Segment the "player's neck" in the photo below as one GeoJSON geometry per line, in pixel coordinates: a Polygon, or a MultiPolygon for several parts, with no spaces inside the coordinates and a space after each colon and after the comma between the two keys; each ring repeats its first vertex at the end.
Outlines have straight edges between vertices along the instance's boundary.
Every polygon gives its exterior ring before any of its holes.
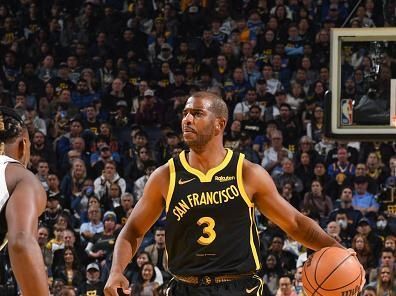
{"type": "Polygon", "coordinates": [[[223,161],[228,151],[221,145],[217,146],[212,148],[214,149],[194,150],[191,149],[187,156],[187,160],[191,167],[195,168],[199,170],[204,173],[217,166],[223,161]]]}
{"type": "Polygon", "coordinates": [[[4,151],[4,155],[9,157],[18,161],[20,161],[17,151],[15,148],[9,149],[8,145],[7,144],[4,151]]]}

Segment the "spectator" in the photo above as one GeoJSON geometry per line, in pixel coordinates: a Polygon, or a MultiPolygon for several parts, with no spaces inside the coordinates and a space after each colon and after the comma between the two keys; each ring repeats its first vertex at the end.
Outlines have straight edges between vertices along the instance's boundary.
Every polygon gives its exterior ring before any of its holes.
{"type": "Polygon", "coordinates": [[[277,291],[279,282],[279,279],[283,273],[283,271],[279,262],[279,261],[275,255],[271,253],[269,253],[264,259],[263,257],[264,266],[263,279],[271,294],[269,295],[275,295],[277,291]]]}
{"type": "Polygon", "coordinates": [[[62,178],[61,185],[61,191],[65,198],[71,200],[73,195],[74,196],[81,192],[82,188],[84,182],[87,177],[87,173],[85,164],[83,160],[79,159],[75,159],[72,163],[72,166],[69,173],[62,178]]]}
{"type": "Polygon", "coordinates": [[[82,223],[80,229],[80,235],[81,239],[86,245],[88,241],[89,241],[93,239],[94,235],[97,234],[103,233],[104,229],[103,228],[103,224],[101,220],[101,211],[98,205],[90,205],[88,209],[88,216],[89,222],[82,223]]]}
{"type": "Polygon", "coordinates": [[[139,178],[134,182],[133,193],[136,198],[137,202],[140,199],[143,194],[143,191],[146,184],[150,176],[154,171],[156,169],[156,165],[154,161],[151,161],[149,160],[145,162],[144,167],[145,175],[139,178]]]}
{"type": "Polygon", "coordinates": [[[37,238],[43,257],[45,265],[48,271],[49,269],[50,271],[53,261],[53,255],[52,251],[47,248],[46,246],[48,242],[49,233],[49,229],[45,226],[39,226],[37,234],[37,238]]]}
{"type": "Polygon", "coordinates": [[[360,234],[356,234],[358,235],[355,235],[352,241],[352,247],[356,252],[357,257],[359,261],[362,265],[365,270],[366,274],[366,280],[369,277],[371,269],[376,267],[376,263],[369,244],[366,237],[360,234]]]}
{"type": "Polygon", "coordinates": [[[249,112],[247,118],[243,119],[241,123],[242,127],[242,131],[249,135],[250,139],[252,140],[256,139],[256,137],[263,134],[265,130],[265,124],[263,120],[261,119],[263,113],[261,108],[257,105],[254,105],[249,108],[249,112]]]}
{"type": "Polygon", "coordinates": [[[277,291],[276,296],[297,296],[297,294],[292,284],[291,280],[289,276],[281,276],[279,280],[279,288],[277,291]]]}
{"type": "Polygon", "coordinates": [[[147,262],[142,264],[142,266],[140,270],[137,283],[132,285],[132,287],[131,287],[133,295],[157,295],[157,294],[156,290],[159,286],[157,282],[155,282],[156,275],[154,267],[155,267],[154,264],[150,263],[151,262],[147,262]]]}
{"type": "Polygon", "coordinates": [[[379,267],[371,270],[369,278],[370,282],[375,281],[378,277],[380,274],[380,270],[381,266],[389,266],[393,273],[396,271],[396,260],[394,250],[390,248],[383,248],[381,251],[380,259],[378,263],[379,263],[379,267]]]}
{"type": "Polygon", "coordinates": [[[284,270],[294,271],[296,267],[296,264],[297,256],[293,253],[289,251],[283,249],[284,245],[284,237],[281,235],[274,235],[272,239],[271,240],[268,250],[269,253],[274,255],[279,263],[283,271],[284,270]]]}
{"type": "Polygon", "coordinates": [[[115,234],[116,228],[117,218],[116,214],[112,211],[106,211],[103,216],[103,232],[95,233],[87,245],[85,249],[88,255],[91,260],[96,260],[100,262],[100,265],[103,265],[106,257],[111,257],[114,246],[114,242],[116,238],[116,232],[115,234]]]}
{"type": "Polygon", "coordinates": [[[65,285],[72,288],[76,288],[80,286],[83,280],[83,276],[80,267],[79,263],[76,258],[74,249],[70,247],[65,247],[63,253],[63,261],[60,265],[55,267],[54,273],[54,277],[62,279],[65,283],[65,285]]]}
{"type": "Polygon", "coordinates": [[[352,205],[355,209],[360,211],[364,216],[371,217],[376,213],[377,213],[379,209],[379,205],[372,194],[367,191],[368,186],[368,182],[367,178],[363,176],[359,176],[354,179],[355,193],[352,200],[352,205]]]}
{"type": "Polygon", "coordinates": [[[380,271],[375,282],[373,282],[369,283],[369,286],[376,287],[377,296],[378,295],[391,296],[396,289],[396,284],[393,277],[393,273],[392,269],[388,266],[381,266],[380,271]]]}
{"type": "Polygon", "coordinates": [[[255,91],[255,89],[251,88],[247,90],[244,100],[241,102],[237,103],[235,107],[233,112],[233,116],[234,120],[238,120],[240,121],[248,119],[250,108],[255,105],[259,106],[260,112],[259,111],[260,118],[262,115],[262,111],[260,106],[258,105],[257,100],[257,95],[255,91]]]}
{"type": "Polygon", "coordinates": [[[116,169],[116,163],[110,160],[105,163],[103,171],[101,176],[97,178],[94,182],[94,189],[95,195],[99,197],[101,199],[105,199],[107,195],[108,197],[109,195],[110,187],[112,184],[116,184],[120,185],[121,193],[124,193],[126,189],[126,183],[124,179],[120,177],[116,169]]]}
{"type": "Polygon", "coordinates": [[[37,175],[37,177],[41,183],[45,191],[48,191],[49,187],[48,184],[49,166],[47,161],[45,160],[40,160],[38,163],[38,167],[36,177],[37,175]]]}
{"type": "Polygon", "coordinates": [[[274,181],[279,191],[282,188],[285,183],[293,183],[293,187],[295,191],[295,192],[300,193],[303,191],[303,184],[300,178],[295,174],[294,165],[293,161],[286,157],[282,160],[281,164],[282,166],[282,171],[278,174],[275,176],[273,176],[274,181]]]}
{"type": "Polygon", "coordinates": [[[282,161],[286,157],[292,159],[293,155],[290,151],[283,146],[283,137],[281,132],[277,130],[271,132],[270,137],[271,144],[268,148],[264,150],[263,160],[261,164],[269,173],[274,175],[279,173],[279,167],[282,161]]]}
{"type": "Polygon", "coordinates": [[[362,235],[366,237],[367,241],[368,241],[374,257],[379,259],[379,257],[383,243],[380,237],[373,230],[372,226],[372,222],[368,219],[364,217],[358,222],[357,227],[357,232],[362,235]]]}
{"type": "Polygon", "coordinates": [[[311,191],[306,193],[301,208],[309,209],[311,212],[315,212],[320,215],[320,224],[323,225],[326,220],[328,215],[333,209],[333,204],[330,197],[326,195],[323,189],[323,185],[319,181],[315,180],[311,184],[311,191]]]}
{"type": "Polygon", "coordinates": [[[118,220],[118,224],[122,225],[121,226],[125,225],[127,217],[127,213],[132,209],[133,209],[135,202],[134,196],[130,193],[129,192],[125,192],[125,193],[121,195],[121,201],[120,206],[116,207],[115,207],[114,211],[116,214],[118,220]]]}
{"type": "Polygon", "coordinates": [[[82,295],[93,295],[102,296],[103,294],[104,284],[100,279],[100,269],[98,264],[96,263],[91,263],[87,265],[86,270],[86,280],[79,288],[79,294],[82,295]]]}
{"type": "Polygon", "coordinates": [[[160,269],[164,279],[168,279],[169,275],[167,271],[168,265],[167,260],[167,255],[165,251],[165,230],[161,228],[157,228],[154,233],[154,237],[155,243],[146,247],[144,250],[149,254],[152,263],[160,269]]]}

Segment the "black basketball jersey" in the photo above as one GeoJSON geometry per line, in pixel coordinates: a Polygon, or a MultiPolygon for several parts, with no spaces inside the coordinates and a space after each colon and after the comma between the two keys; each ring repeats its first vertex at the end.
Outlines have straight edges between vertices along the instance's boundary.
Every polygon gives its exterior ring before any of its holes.
{"type": "Polygon", "coordinates": [[[211,169],[205,174],[191,167],[187,162],[185,151],[169,161],[170,179],[168,194],[166,201],[166,245],[169,261],[169,270],[173,275],[232,274],[239,274],[248,273],[260,269],[259,252],[259,239],[254,217],[254,205],[248,197],[243,186],[242,173],[242,167],[244,155],[227,149],[226,157],[220,165],[211,169]]]}

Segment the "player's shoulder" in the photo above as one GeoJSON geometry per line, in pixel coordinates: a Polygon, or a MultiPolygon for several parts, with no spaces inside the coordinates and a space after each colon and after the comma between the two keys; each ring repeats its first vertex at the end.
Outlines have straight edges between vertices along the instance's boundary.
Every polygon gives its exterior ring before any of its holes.
{"type": "Polygon", "coordinates": [[[36,176],[29,170],[23,166],[19,163],[10,163],[7,165],[6,174],[7,174],[6,179],[9,180],[16,185],[20,183],[22,183],[33,187],[41,184],[36,176]]]}
{"type": "Polygon", "coordinates": [[[267,171],[260,165],[252,162],[248,160],[245,158],[243,161],[242,169],[242,173],[244,180],[256,180],[257,178],[261,179],[265,179],[269,175],[267,171]]]}

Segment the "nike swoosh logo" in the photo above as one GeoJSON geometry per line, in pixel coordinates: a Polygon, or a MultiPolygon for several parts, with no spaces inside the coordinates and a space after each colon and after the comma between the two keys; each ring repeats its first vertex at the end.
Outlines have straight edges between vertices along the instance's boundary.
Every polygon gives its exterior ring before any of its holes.
{"type": "Polygon", "coordinates": [[[187,180],[185,180],[179,179],[178,184],[181,185],[188,183],[194,180],[195,179],[197,179],[195,177],[187,180]]]}
{"type": "Polygon", "coordinates": [[[249,294],[259,287],[260,286],[256,286],[250,289],[246,288],[246,293],[249,294]]]}

